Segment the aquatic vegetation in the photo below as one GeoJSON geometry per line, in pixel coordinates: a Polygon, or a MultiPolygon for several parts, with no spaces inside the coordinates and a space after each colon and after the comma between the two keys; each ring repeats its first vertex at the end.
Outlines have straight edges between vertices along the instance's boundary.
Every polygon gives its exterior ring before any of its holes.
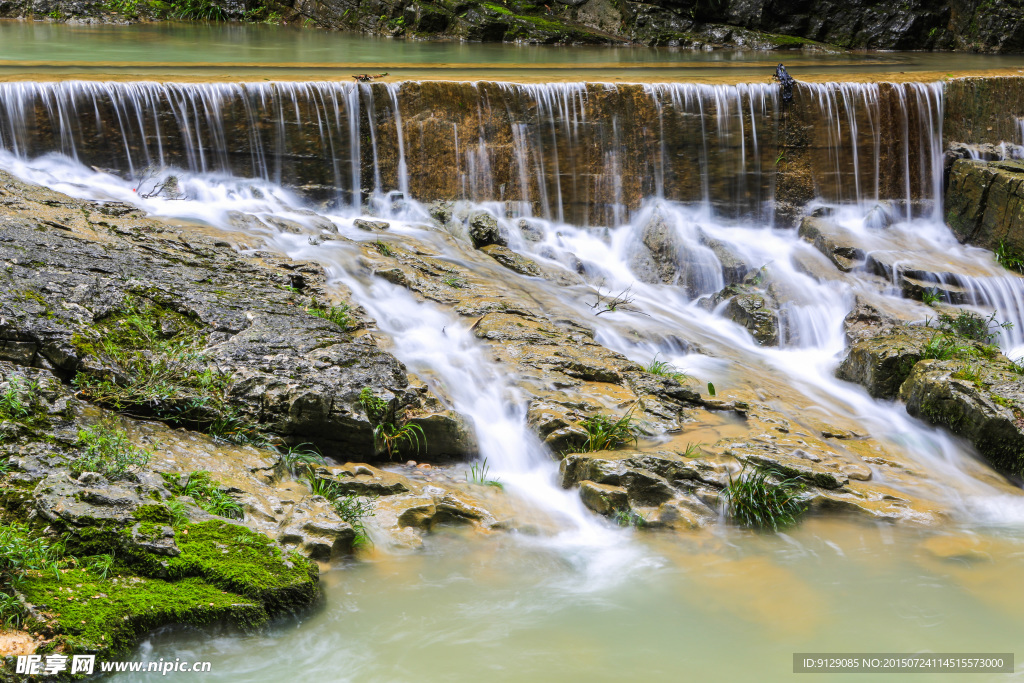
{"type": "Polygon", "coordinates": [[[137,447],[131,441],[126,431],[118,426],[114,421],[107,419],[97,424],[78,431],[78,443],[85,451],[72,460],[70,464],[75,471],[82,472],[88,471],[101,473],[111,478],[121,477],[130,471],[141,469],[147,465],[153,454],[149,450],[137,447]]]}
{"type": "Polygon", "coordinates": [[[310,314],[332,322],[345,330],[351,326],[352,322],[350,314],[350,307],[346,304],[342,304],[337,306],[312,306],[306,309],[310,314]]]}
{"type": "Polygon", "coordinates": [[[682,384],[689,380],[690,376],[678,369],[677,367],[666,361],[659,361],[656,354],[654,358],[645,366],[644,370],[651,374],[670,378],[682,384]]]}
{"type": "Polygon", "coordinates": [[[498,479],[491,479],[489,475],[489,465],[486,457],[479,463],[473,463],[465,476],[467,483],[495,487],[503,490],[504,486],[498,479]]]}
{"type": "Polygon", "coordinates": [[[617,419],[600,414],[589,417],[580,423],[586,431],[588,436],[582,447],[582,452],[589,452],[619,448],[629,443],[637,444],[638,427],[633,423],[633,414],[639,403],[637,402],[621,417],[617,419]]]}
{"type": "Polygon", "coordinates": [[[383,256],[388,257],[394,257],[394,252],[390,245],[378,239],[373,244],[374,248],[383,256]]]}
{"type": "Polygon", "coordinates": [[[220,484],[212,479],[210,472],[206,471],[194,471],[189,473],[182,484],[178,475],[161,473],[167,486],[175,495],[191,497],[198,507],[211,514],[234,519],[244,519],[244,509],[231,496],[220,488],[220,484]]]}
{"type": "Polygon", "coordinates": [[[446,285],[458,289],[463,288],[467,285],[466,280],[458,276],[450,276],[443,279],[442,282],[446,285]]]}
{"type": "Polygon", "coordinates": [[[310,443],[304,443],[294,446],[280,446],[273,448],[279,453],[278,467],[294,476],[304,471],[311,471],[315,466],[326,464],[323,457],[310,443]]]}
{"type": "Polygon", "coordinates": [[[784,477],[768,468],[745,465],[737,478],[730,477],[730,481],[720,494],[729,517],[736,523],[752,529],[777,531],[795,524],[807,507],[800,495],[804,487],[797,479],[784,477]]]}

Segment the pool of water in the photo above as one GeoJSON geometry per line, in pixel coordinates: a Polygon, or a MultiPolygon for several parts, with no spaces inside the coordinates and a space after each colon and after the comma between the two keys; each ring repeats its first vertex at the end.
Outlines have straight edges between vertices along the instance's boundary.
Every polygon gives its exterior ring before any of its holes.
{"type": "MultiPolygon", "coordinates": [[[[327,603],[318,612],[256,634],[168,631],[150,637],[135,658],[212,662],[212,672],[202,679],[235,683],[295,680],[368,681],[702,681],[791,681],[794,652],[1013,652],[1024,629],[1024,539],[963,532],[927,533],[888,526],[819,519],[810,521],[789,535],[767,536],[724,530],[682,538],[638,534],[634,543],[640,550],[628,567],[606,560],[616,549],[554,550],[539,540],[504,536],[485,540],[443,534],[429,539],[425,552],[407,555],[377,554],[365,562],[325,573],[327,603]]],[[[147,680],[149,674],[121,674],[108,679],[124,683],[147,680]]],[[[969,680],[1005,680],[1015,675],[982,675],[969,680]]],[[[904,680],[906,676],[878,674],[871,681],[904,680]]],[[[827,676],[803,674],[796,680],[823,681],[827,676]]]]}
{"type": "Polygon", "coordinates": [[[932,79],[969,72],[1019,72],[1020,60],[1013,56],[931,53],[714,50],[633,47],[568,47],[403,40],[293,27],[240,24],[162,23],[128,25],[79,25],[37,21],[0,20],[0,80],[48,80],[66,78],[211,80],[276,79],[349,79],[354,73],[389,73],[389,80],[448,79],[538,81],[565,80],[612,81],[708,81],[730,82],[766,79],[782,60],[802,80],[883,80],[932,79]]]}

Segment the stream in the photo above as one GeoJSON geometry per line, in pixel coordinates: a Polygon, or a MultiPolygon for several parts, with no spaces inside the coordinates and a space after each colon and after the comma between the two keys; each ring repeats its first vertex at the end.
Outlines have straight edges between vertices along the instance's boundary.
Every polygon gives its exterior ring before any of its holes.
{"type": "MultiPolygon", "coordinates": [[[[901,404],[870,398],[863,388],[834,378],[845,348],[843,319],[862,300],[922,322],[933,310],[902,295],[898,280],[860,269],[841,272],[772,212],[785,113],[771,85],[647,84],[639,95],[651,112],[649,155],[630,148],[628,117],[595,120],[590,92],[582,83],[476,86],[479,127],[452,124],[456,167],[432,170],[437,187],[454,188],[454,212],[486,211],[496,218],[512,248],[552,271],[580,278],[574,285],[516,273],[479,254],[460,229],[434,222],[417,140],[430,146],[423,117],[409,111],[404,83],[373,87],[331,83],[169,84],[82,82],[0,84],[0,168],[22,178],[80,198],[133,203],[151,214],[238,234],[241,214],[252,239],[290,257],[323,263],[331,283],[369,313],[392,353],[474,423],[482,453],[515,505],[547,519],[535,532],[474,536],[451,529],[429,536],[420,552],[404,552],[380,543],[357,561],[325,571],[326,605],[312,614],[282,621],[257,634],[168,628],[147,638],[134,658],[212,661],[211,681],[335,680],[339,681],[618,680],[791,680],[795,652],[1011,652],[1024,631],[1024,495],[978,459],[971,445],[909,416],[901,404]],[[873,479],[924,503],[899,522],[816,515],[785,534],[752,534],[721,523],[685,534],[660,534],[620,528],[586,510],[575,491],[560,488],[555,457],[527,427],[526,392],[457,312],[374,275],[360,260],[359,243],[380,239],[410,249],[424,249],[532,300],[549,317],[588,321],[597,342],[640,363],[659,358],[737,398],[765,401],[799,426],[810,417],[868,435],[909,474],[872,465],[873,479]],[[722,248],[778,283],[782,303],[779,346],[763,346],[704,299],[724,288],[722,248]],[[669,284],[638,276],[637,249],[654,221],[679,245],[679,278],[669,284]],[[302,154],[330,149],[318,186],[295,181],[288,165],[302,154]],[[630,304],[607,315],[594,315],[594,292],[629,292],[630,304]],[[483,131],[492,111],[509,127],[508,144],[498,148],[483,131]],[[389,223],[386,233],[370,233],[354,224],[360,217],[389,223]],[[602,126],[598,155],[588,143],[586,124],[602,126]],[[295,122],[318,131],[299,149],[295,122]],[[170,179],[180,197],[147,193],[170,179]],[[632,184],[632,164],[642,162],[646,176],[632,184]],[[301,230],[275,228],[274,218],[285,218],[301,230]],[[337,238],[325,239],[324,219],[337,227],[337,238]],[[318,118],[299,121],[303,107],[314,107],[318,118]]],[[[912,261],[926,271],[953,274],[933,284],[955,287],[977,311],[1014,324],[997,341],[1008,357],[1024,357],[1024,280],[998,266],[990,252],[960,245],[942,222],[942,86],[910,83],[891,96],[872,84],[802,84],[815,103],[825,174],[812,209],[841,226],[881,263],[912,261]],[[887,151],[880,104],[887,97],[906,138],[897,152],[887,151]],[[890,184],[892,169],[905,168],[905,184],[890,184]]],[[[454,61],[464,46],[403,46],[405,61],[454,61]]],[[[302,40],[282,33],[303,55],[288,61],[319,61],[317,32],[302,40]]],[[[673,438],[715,441],[735,426],[723,424],[673,438]]],[[[886,57],[941,69],[931,55],[886,57]]],[[[653,59],[641,51],[614,53],[625,61],[653,59]]],[[[144,681],[146,674],[118,674],[108,680],[144,681]]],[[[1019,679],[1014,675],[975,675],[972,680],[1019,679]]],[[[509,58],[496,46],[494,62],[509,58]]]]}

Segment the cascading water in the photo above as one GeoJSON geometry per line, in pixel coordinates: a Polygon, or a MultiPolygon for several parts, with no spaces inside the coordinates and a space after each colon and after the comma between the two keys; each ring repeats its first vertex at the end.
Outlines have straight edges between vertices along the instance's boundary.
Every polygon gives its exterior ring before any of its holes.
{"type": "MultiPolygon", "coordinates": [[[[932,278],[963,291],[961,303],[993,308],[1016,328],[1000,340],[1010,354],[1022,346],[1023,298],[1019,279],[1004,272],[977,250],[959,247],[941,224],[941,85],[803,85],[813,107],[786,109],[771,85],[711,86],[675,84],[645,86],[462,84],[441,91],[465,97],[446,113],[417,109],[405,98],[427,98],[428,84],[374,86],[319,83],[218,85],[60,83],[0,85],[0,139],[4,168],[71,193],[141,201],[126,191],[127,181],[84,170],[69,160],[120,169],[141,193],[147,178],[156,190],[172,173],[184,189],[185,205],[147,193],[146,208],[223,224],[227,205],[252,214],[292,213],[303,201],[288,192],[267,190],[280,199],[269,206],[248,197],[231,175],[248,175],[279,186],[283,177],[310,176],[308,158],[321,159],[317,188],[306,182],[288,184],[320,197],[325,186],[348,198],[323,211],[341,224],[359,213],[360,198],[394,220],[425,220],[429,211],[414,200],[423,185],[428,132],[440,123],[454,141],[456,176],[434,180],[434,189],[454,188],[453,199],[490,200],[485,206],[502,221],[516,248],[555,268],[581,267],[591,283],[613,291],[630,288],[648,318],[623,313],[596,319],[597,336],[604,344],[640,361],[657,354],[726,382],[737,380],[723,367],[768,369],[814,404],[859,417],[873,433],[881,433],[948,473],[968,469],[961,445],[904,417],[891,423],[892,409],[833,379],[834,365],[844,345],[840,323],[859,292],[898,297],[902,277],[932,278]],[[888,286],[863,269],[825,280],[809,276],[799,262],[810,250],[792,231],[773,229],[773,201],[788,183],[786,154],[822,152],[808,161],[822,209],[854,236],[891,281],[888,286]],[[780,309],[780,349],[761,348],[744,330],[694,303],[759,268],[788,290],[780,309]],[[670,236],[676,249],[673,280],[652,279],[637,262],[647,233],[655,223],[670,236]],[[537,224],[545,236],[540,242],[519,237],[520,216],[537,224]],[[679,336],[697,343],[715,362],[679,353],[679,336]],[[918,265],[914,259],[942,249],[945,271],[918,265]],[[608,237],[585,227],[593,219],[617,227],[608,237]],[[645,330],[647,341],[626,340],[624,329],[645,330]],[[111,134],[122,143],[101,148],[96,141],[111,134]],[[69,162],[50,157],[28,161],[43,152],[60,152],[69,162]]],[[[537,476],[541,448],[524,432],[523,417],[456,320],[389,283],[360,281],[346,265],[333,263],[331,273],[357,294],[414,370],[439,376],[457,409],[476,418],[486,456],[510,478],[537,476]],[[421,320],[413,335],[402,321],[421,320]]],[[[540,291],[586,318],[586,305],[543,281],[527,280],[516,285],[540,291]]],[[[286,254],[324,259],[325,252],[294,237],[273,237],[286,254]]],[[[546,503],[583,524],[580,506],[549,495],[546,503]]],[[[963,495],[979,493],[970,478],[958,473],[963,495]]],[[[402,229],[418,239],[431,239],[413,225],[402,229]]]]}
{"type": "MultiPolygon", "coordinates": [[[[722,528],[695,539],[685,552],[662,544],[650,555],[620,541],[569,493],[555,488],[550,455],[526,429],[520,393],[459,316],[369,272],[349,242],[317,239],[310,208],[356,242],[377,237],[352,227],[364,212],[389,219],[388,241],[423,246],[453,261],[470,263],[475,252],[458,230],[426,226],[433,208],[416,200],[461,200],[453,212],[484,209],[497,217],[513,249],[554,270],[581,272],[588,284],[568,287],[494,267],[485,274],[510,289],[524,292],[550,315],[589,321],[598,342],[642,363],[657,356],[721,387],[740,386],[794,418],[839,416],[906,456],[921,475],[910,492],[943,503],[971,533],[983,525],[1021,526],[1024,505],[973,458],[970,447],[832,375],[845,343],[842,320],[862,296],[923,319],[931,310],[902,296],[907,279],[932,282],[941,296],[986,309],[1018,325],[999,339],[1009,353],[1024,345],[1021,280],[1000,269],[986,252],[959,246],[940,220],[942,87],[878,85],[799,86],[804,106],[786,108],[771,86],[403,84],[399,86],[316,84],[182,85],[178,84],[0,84],[0,168],[74,196],[132,202],[155,214],[191,218],[227,229],[230,210],[265,218],[282,216],[309,229],[298,234],[260,227],[260,237],[294,258],[319,260],[373,318],[410,369],[477,425],[481,449],[510,490],[560,520],[557,560],[535,554],[530,542],[451,554],[400,566],[378,558],[374,573],[348,569],[328,608],[302,626],[245,638],[156,638],[154,654],[216,660],[220,680],[283,680],[304,667],[320,677],[426,681],[466,661],[464,680],[478,680],[484,670],[511,681],[558,677],[568,654],[585,653],[571,668],[602,678],[625,656],[631,674],[668,679],[686,665],[699,679],[743,679],[732,652],[738,644],[766,661],[788,651],[848,647],[852,637],[878,648],[937,648],[934,614],[949,614],[948,584],[994,602],[983,586],[990,574],[953,581],[958,564],[922,565],[917,538],[900,527],[839,532],[817,517],[787,536],[755,538],[748,556],[722,528]],[[761,346],[741,326],[724,318],[711,296],[746,277],[765,277],[781,302],[779,347],[761,346]],[[849,233],[866,253],[862,264],[842,274],[784,224],[792,220],[778,206],[818,196],[811,210],[849,233]],[[634,301],[626,310],[593,316],[594,293],[629,289],[634,301]],[[654,236],[673,247],[671,268],[659,270],[643,262],[654,236]],[[695,647],[722,652],[713,669],[680,659],[695,647]],[[681,569],[628,570],[653,556],[670,557],[681,569]],[[777,595],[800,601],[804,632],[778,616],[793,609],[777,595]],[[856,563],[867,555],[887,581],[866,583],[856,563]],[[905,544],[908,566],[891,582],[891,557],[905,544]],[[518,662],[500,656],[494,643],[515,643],[518,662]],[[933,581],[943,586],[941,608],[928,602],[933,581]],[[821,615],[841,602],[839,627],[821,615]],[[275,650],[274,661],[252,660],[254,650],[275,650]],[[158,191],[172,176],[177,199],[158,191]],[[566,558],[583,575],[559,571],[566,558]]],[[[974,621],[949,618],[943,628],[964,639],[951,623],[982,623],[989,639],[1020,627],[996,608],[974,621]]],[[[875,481],[886,483],[886,469],[872,468],[875,481]]]]}

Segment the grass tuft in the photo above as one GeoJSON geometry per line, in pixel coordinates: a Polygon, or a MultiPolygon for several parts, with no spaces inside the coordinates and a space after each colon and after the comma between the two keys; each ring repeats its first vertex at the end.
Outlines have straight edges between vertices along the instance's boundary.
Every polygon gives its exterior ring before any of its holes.
{"type": "Polygon", "coordinates": [[[95,425],[78,431],[78,443],[85,451],[69,463],[75,472],[97,472],[113,479],[119,478],[131,471],[138,470],[146,466],[152,456],[152,452],[134,445],[124,430],[117,426],[113,420],[107,419],[95,425]]]}
{"type": "Polygon", "coordinates": [[[738,478],[732,478],[721,494],[729,517],[742,526],[760,530],[771,530],[776,531],[794,525],[801,514],[806,511],[806,505],[800,496],[803,486],[797,479],[782,477],[768,468],[745,465],[738,478]]]}

